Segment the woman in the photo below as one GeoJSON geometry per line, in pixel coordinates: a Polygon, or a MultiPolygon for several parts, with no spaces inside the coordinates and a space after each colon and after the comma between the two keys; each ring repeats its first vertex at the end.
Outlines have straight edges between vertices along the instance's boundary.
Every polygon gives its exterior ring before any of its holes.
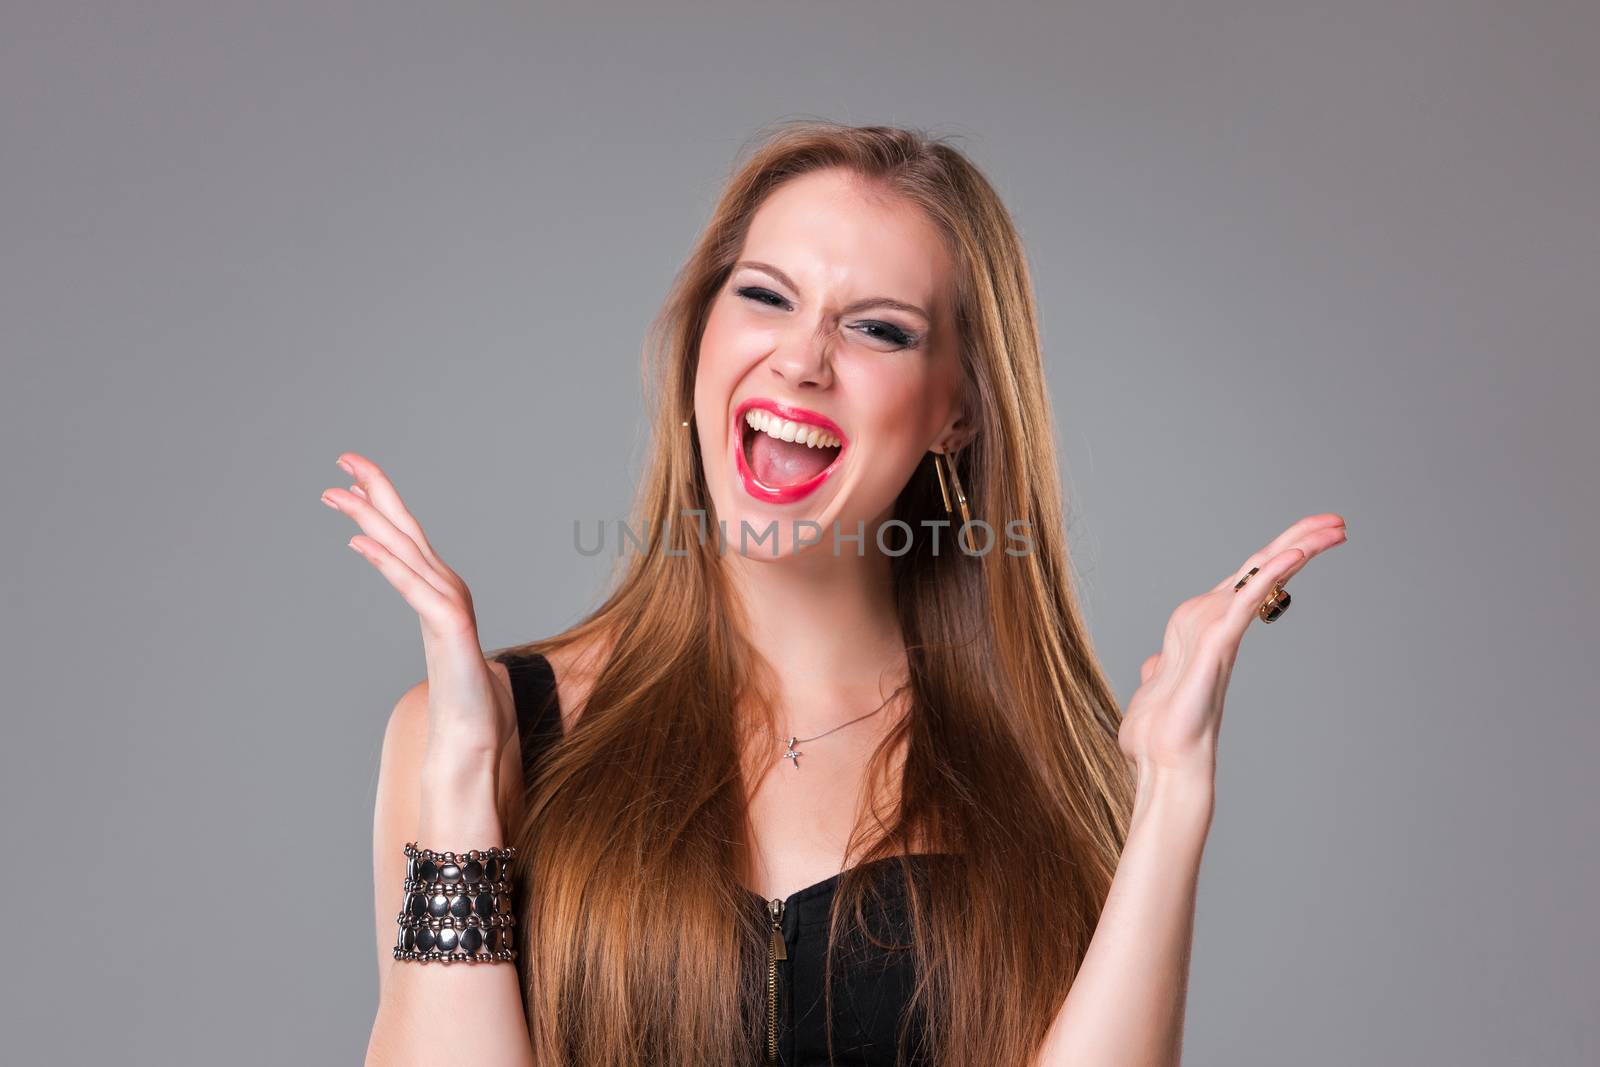
{"type": "Polygon", "coordinates": [[[376,462],[352,452],[338,460],[356,484],[323,495],[362,528],[351,541],[421,617],[428,676],[397,703],[385,736],[374,834],[381,994],[368,1063],[569,1064],[935,1063],[949,1065],[1177,1064],[1196,878],[1212,808],[1215,747],[1227,680],[1244,629],[1288,604],[1280,584],[1346,535],[1339,515],[1305,517],[1175,612],[1124,713],[1094,653],[1071,587],[1049,407],[1025,252],[996,192],[958,151],[911,131],[805,122],[780,127],[735,172],[655,325],[652,460],[636,502],[627,570],[605,603],[567,633],[483,656],[466,584],[440,559],[376,462]],[[506,883],[515,925],[466,930],[404,922],[433,898],[405,892],[409,842],[443,853],[516,846],[506,883]],[[456,965],[413,957],[479,942],[506,931],[500,958],[456,965]]]}

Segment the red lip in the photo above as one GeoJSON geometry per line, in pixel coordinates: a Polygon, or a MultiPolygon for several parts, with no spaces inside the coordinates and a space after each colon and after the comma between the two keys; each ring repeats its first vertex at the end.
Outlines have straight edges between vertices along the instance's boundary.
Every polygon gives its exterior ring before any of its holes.
{"type": "Polygon", "coordinates": [[[802,499],[817,490],[836,470],[849,446],[849,439],[837,424],[821,414],[761,397],[753,397],[740,403],[733,414],[730,436],[736,469],[747,493],[756,499],[775,504],[786,504],[802,499]],[[742,446],[745,412],[754,407],[765,409],[784,419],[819,427],[837,437],[841,442],[840,452],[829,465],[812,478],[792,486],[770,487],[758,480],[747,464],[742,446]]]}

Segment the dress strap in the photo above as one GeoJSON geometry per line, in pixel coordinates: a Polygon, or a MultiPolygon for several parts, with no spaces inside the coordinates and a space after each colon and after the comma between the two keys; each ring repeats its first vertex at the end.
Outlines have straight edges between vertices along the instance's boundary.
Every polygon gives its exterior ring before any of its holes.
{"type": "Polygon", "coordinates": [[[513,694],[520,739],[525,781],[531,782],[536,764],[546,750],[562,737],[562,719],[554,670],[546,657],[538,652],[523,655],[505,654],[493,657],[506,666],[513,694]]]}

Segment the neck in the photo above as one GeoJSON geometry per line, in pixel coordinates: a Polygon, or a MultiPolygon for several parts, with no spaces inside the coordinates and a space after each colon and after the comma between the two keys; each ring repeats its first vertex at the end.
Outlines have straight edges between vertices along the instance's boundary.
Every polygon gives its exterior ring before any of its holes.
{"type": "Polygon", "coordinates": [[[732,588],[747,621],[745,636],[773,670],[779,685],[779,725],[802,737],[819,733],[874,709],[906,678],[905,646],[895,607],[889,559],[875,551],[870,538],[863,556],[848,550],[835,557],[822,544],[805,553],[766,560],[747,558],[733,552],[724,558],[732,588]]]}

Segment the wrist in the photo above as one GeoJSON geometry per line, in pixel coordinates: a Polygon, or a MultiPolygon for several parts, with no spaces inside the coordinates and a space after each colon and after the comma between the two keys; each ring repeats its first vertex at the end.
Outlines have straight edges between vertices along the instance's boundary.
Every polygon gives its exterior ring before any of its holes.
{"type": "Polygon", "coordinates": [[[465,851],[469,849],[504,846],[504,831],[498,805],[498,776],[492,767],[455,764],[431,764],[425,764],[420,774],[419,846],[440,851],[465,851]]]}
{"type": "Polygon", "coordinates": [[[1138,767],[1133,820],[1137,823],[1156,821],[1162,824],[1205,832],[1209,827],[1215,801],[1215,774],[1213,765],[1163,766],[1145,764],[1138,767]]]}

